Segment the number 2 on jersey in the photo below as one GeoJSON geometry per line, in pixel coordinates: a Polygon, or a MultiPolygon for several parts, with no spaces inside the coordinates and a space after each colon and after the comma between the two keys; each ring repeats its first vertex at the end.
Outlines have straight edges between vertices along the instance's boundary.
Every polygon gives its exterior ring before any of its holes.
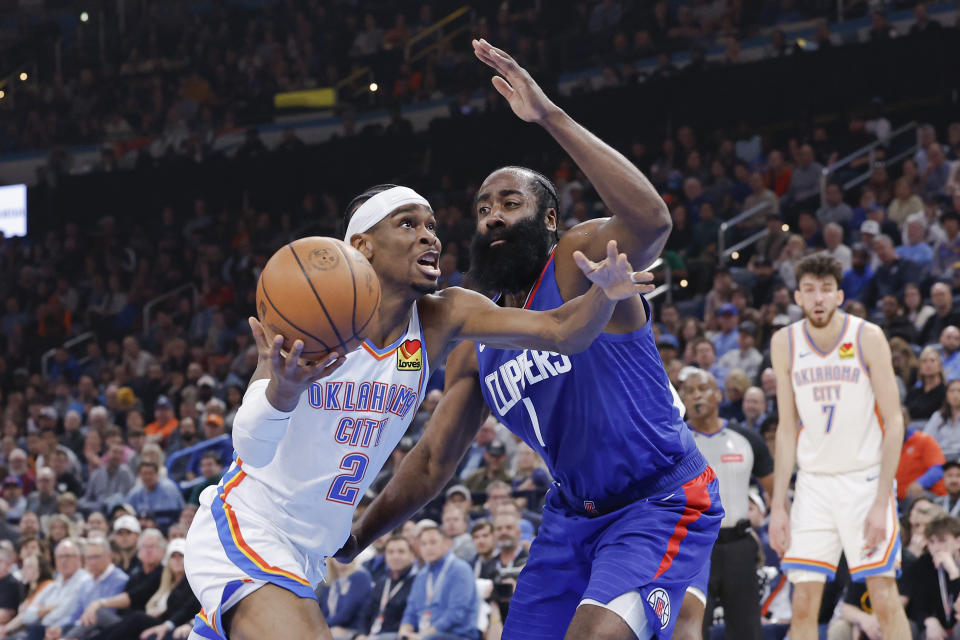
{"type": "Polygon", "coordinates": [[[361,453],[354,452],[346,454],[338,467],[346,472],[335,478],[328,492],[327,500],[343,504],[354,505],[359,494],[359,489],[356,485],[362,481],[369,463],[367,456],[361,453]]]}
{"type": "Polygon", "coordinates": [[[822,411],[828,415],[826,428],[824,433],[830,433],[832,426],[832,422],[836,405],[822,405],[822,411]]]}

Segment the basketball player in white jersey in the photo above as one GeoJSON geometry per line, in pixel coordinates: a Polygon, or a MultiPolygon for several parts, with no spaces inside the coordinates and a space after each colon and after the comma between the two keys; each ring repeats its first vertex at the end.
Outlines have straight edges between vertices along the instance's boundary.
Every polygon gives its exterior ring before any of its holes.
{"type": "Polygon", "coordinates": [[[411,189],[381,184],[352,201],[345,240],[371,262],[380,280],[382,299],[363,346],[348,354],[332,353],[317,364],[301,363],[302,341],[295,341],[288,356],[281,353],[284,336],[268,338],[256,319],[249,321],[260,352],[260,360],[234,422],[235,460],[218,485],[205,490],[187,539],[186,574],[202,606],[190,638],[245,640],[332,638],[312,592],[322,579],[326,557],[334,554],[348,538],[355,506],[401,438],[424,397],[430,363],[440,362],[459,340],[481,340],[492,345],[572,353],[586,348],[608,323],[618,300],[651,291],[650,274],[636,274],[611,240],[605,261],[595,264],[577,251],[573,259],[595,285],[585,294],[550,312],[501,308],[480,294],[456,287],[436,293],[440,243],[435,233],[436,221],[428,202],[411,189]]]}
{"type": "Polygon", "coordinates": [[[791,640],[817,639],[817,619],[825,579],[833,579],[841,553],[845,553],[852,580],[865,581],[885,639],[910,638],[910,631],[894,580],[900,566],[900,537],[893,488],[904,432],[900,403],[887,340],[878,326],[838,310],[843,300],[840,262],[823,253],[806,257],[795,266],[798,288],[794,295],[806,318],[777,332],[771,342],[771,360],[776,373],[779,422],[776,438],[774,485],[769,532],[772,547],[782,555],[781,565],[794,587],[791,640]],[[792,510],[788,507],[787,492],[795,465],[799,468],[792,510]]]}

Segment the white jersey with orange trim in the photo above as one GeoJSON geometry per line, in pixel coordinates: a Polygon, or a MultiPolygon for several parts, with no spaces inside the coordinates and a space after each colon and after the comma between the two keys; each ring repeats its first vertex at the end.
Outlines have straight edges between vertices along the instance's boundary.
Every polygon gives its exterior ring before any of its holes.
{"type": "Polygon", "coordinates": [[[810,473],[840,474],[858,471],[878,466],[881,462],[883,429],[868,369],[864,362],[861,338],[866,321],[847,313],[843,313],[843,328],[833,348],[826,352],[821,351],[811,338],[806,319],[789,325],[790,371],[796,408],[799,418],[796,452],[798,469],[810,473]]]}
{"type": "MultiPolygon", "coordinates": [[[[422,329],[415,302],[406,332],[394,343],[381,351],[368,342],[345,356],[346,360],[335,373],[314,383],[303,393],[272,459],[259,468],[241,459],[236,460],[230,471],[240,471],[235,475],[226,474],[219,490],[229,508],[239,513],[256,514],[266,519],[287,539],[311,557],[333,555],[348,538],[355,508],[404,434],[424,397],[429,371],[422,329]]],[[[266,384],[266,380],[253,383],[266,384]]]]}

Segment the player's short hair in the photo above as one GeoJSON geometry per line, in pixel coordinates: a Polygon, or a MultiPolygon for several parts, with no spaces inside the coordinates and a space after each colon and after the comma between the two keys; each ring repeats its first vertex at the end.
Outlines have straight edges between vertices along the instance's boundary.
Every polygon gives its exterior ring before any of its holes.
{"type": "Polygon", "coordinates": [[[810,275],[816,279],[834,278],[838,287],[841,285],[843,271],[841,263],[836,259],[829,255],[821,252],[803,258],[796,264],[795,271],[796,281],[799,283],[803,276],[810,275]]]}
{"type": "Polygon", "coordinates": [[[342,223],[343,227],[340,232],[345,233],[350,220],[358,208],[364,203],[376,195],[389,189],[397,187],[399,185],[385,183],[370,187],[360,194],[352,199],[347,205],[342,223]]]}
{"type": "Polygon", "coordinates": [[[925,527],[924,533],[927,538],[943,538],[947,536],[960,537],[960,519],[946,514],[933,518],[925,527]]]}
{"type": "MultiPolygon", "coordinates": [[[[559,197],[556,187],[550,179],[543,174],[531,168],[513,165],[507,165],[495,169],[491,174],[505,170],[526,174],[528,178],[528,188],[534,193],[537,203],[537,217],[542,219],[548,209],[553,208],[559,217],[559,197]]],[[[554,237],[558,239],[558,232],[554,231],[554,237]]],[[[476,195],[473,206],[476,207],[476,195]]]]}
{"type": "Polygon", "coordinates": [[[471,527],[470,531],[471,537],[484,528],[489,529],[490,532],[493,533],[493,525],[488,519],[484,519],[477,522],[471,527]]]}

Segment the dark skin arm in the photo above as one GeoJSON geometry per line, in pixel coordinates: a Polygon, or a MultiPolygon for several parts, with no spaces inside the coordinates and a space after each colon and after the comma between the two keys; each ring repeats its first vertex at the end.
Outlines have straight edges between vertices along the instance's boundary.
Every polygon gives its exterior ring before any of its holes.
{"type": "MultiPolygon", "coordinates": [[[[556,255],[558,285],[565,301],[581,294],[590,287],[570,257],[572,251],[580,250],[590,259],[602,259],[608,241],[616,240],[621,251],[626,253],[631,264],[642,270],[648,266],[660,255],[672,228],[672,221],[667,206],[648,179],[626,158],[574,120],[549,99],[529,74],[509,54],[481,39],[472,41],[475,56],[499,74],[491,79],[494,88],[506,98],[515,114],[522,120],[541,125],[584,172],[612,214],[609,218],[587,221],[571,229],[562,239],[556,255]]],[[[640,301],[636,297],[619,303],[609,330],[616,333],[632,331],[647,322],[640,301]]]]}
{"type": "Polygon", "coordinates": [[[350,559],[380,536],[398,527],[425,504],[435,497],[450,479],[489,411],[483,399],[477,375],[478,369],[474,343],[462,342],[451,353],[447,362],[444,394],[427,424],[423,435],[415,447],[409,452],[388,484],[353,527],[352,535],[336,557],[342,560],[350,559]]]}

